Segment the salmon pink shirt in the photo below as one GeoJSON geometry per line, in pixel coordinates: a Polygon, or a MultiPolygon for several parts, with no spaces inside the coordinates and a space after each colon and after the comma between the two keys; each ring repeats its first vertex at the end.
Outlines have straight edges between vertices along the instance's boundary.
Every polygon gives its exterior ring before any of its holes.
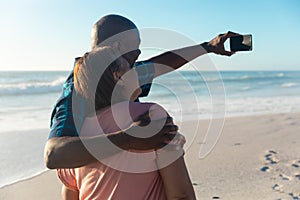
{"type": "MultiPolygon", "coordinates": [[[[156,161],[157,156],[156,151],[131,151],[122,151],[112,156],[91,164],[79,168],[69,169],[58,169],[58,176],[65,186],[73,190],[79,191],[79,199],[84,200],[98,199],[101,200],[111,199],[120,200],[162,200],[166,199],[163,183],[158,171],[156,161]]],[[[86,117],[80,132],[80,137],[89,137],[101,134],[114,132],[128,128],[139,116],[149,110],[152,119],[157,119],[165,117],[168,115],[164,109],[156,104],[152,103],[128,102],[122,102],[116,104],[97,113],[97,115],[90,117],[86,117]]]]}

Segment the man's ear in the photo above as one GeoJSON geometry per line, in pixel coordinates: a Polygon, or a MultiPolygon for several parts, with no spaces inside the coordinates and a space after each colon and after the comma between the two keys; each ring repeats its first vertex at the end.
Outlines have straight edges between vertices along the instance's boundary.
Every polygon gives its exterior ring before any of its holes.
{"type": "Polygon", "coordinates": [[[121,77],[122,76],[121,73],[116,71],[117,72],[113,72],[113,77],[115,81],[119,84],[123,85],[123,81],[121,77]]]}
{"type": "Polygon", "coordinates": [[[121,46],[119,41],[115,41],[114,43],[113,41],[112,47],[115,51],[119,52],[120,50],[120,46],[121,46]]]}

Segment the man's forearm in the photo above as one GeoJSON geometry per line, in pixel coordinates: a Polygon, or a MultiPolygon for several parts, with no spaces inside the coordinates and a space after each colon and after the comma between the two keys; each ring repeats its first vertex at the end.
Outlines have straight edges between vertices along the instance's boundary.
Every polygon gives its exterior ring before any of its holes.
{"type": "Polygon", "coordinates": [[[174,50],[166,52],[150,59],[154,64],[155,68],[155,77],[173,70],[175,70],[179,68],[187,63],[200,56],[210,52],[208,47],[207,42],[201,44],[187,47],[174,50]]]}
{"type": "Polygon", "coordinates": [[[51,169],[62,168],[73,168],[80,167],[97,161],[100,159],[106,158],[120,152],[120,149],[116,147],[116,145],[122,148],[126,149],[127,142],[124,134],[120,133],[114,133],[116,134],[104,135],[89,138],[71,137],[57,137],[49,139],[46,144],[45,149],[45,158],[46,166],[51,169]]]}
{"type": "Polygon", "coordinates": [[[154,127],[158,127],[165,122],[165,124],[159,132],[154,135],[152,131],[146,132],[140,132],[140,127],[133,126],[126,130],[113,133],[88,138],[72,137],[55,137],[48,140],[45,147],[45,160],[47,167],[51,169],[64,168],[74,168],[83,166],[111,156],[121,151],[122,149],[127,150],[131,149],[142,150],[151,150],[160,148],[165,145],[166,141],[171,141],[174,137],[173,131],[174,133],[179,129],[176,125],[167,124],[173,119],[169,118],[165,119],[160,119],[151,121],[154,127]]]}

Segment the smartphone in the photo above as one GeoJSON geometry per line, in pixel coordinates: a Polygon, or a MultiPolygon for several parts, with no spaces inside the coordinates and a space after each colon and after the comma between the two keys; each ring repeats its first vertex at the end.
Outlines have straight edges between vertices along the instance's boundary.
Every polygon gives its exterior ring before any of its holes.
{"type": "Polygon", "coordinates": [[[246,34],[248,35],[242,35],[230,37],[230,50],[234,52],[241,51],[252,51],[252,35],[250,34],[246,34]]]}

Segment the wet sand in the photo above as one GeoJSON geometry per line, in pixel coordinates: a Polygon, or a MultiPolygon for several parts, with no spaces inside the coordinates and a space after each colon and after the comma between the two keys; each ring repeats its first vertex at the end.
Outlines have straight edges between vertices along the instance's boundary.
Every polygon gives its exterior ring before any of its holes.
{"type": "MultiPolygon", "coordinates": [[[[234,200],[247,199],[251,200],[256,199],[272,200],[277,199],[300,199],[300,113],[279,114],[241,117],[227,118],[221,135],[216,145],[210,153],[203,159],[199,159],[199,153],[200,147],[203,142],[203,137],[209,126],[209,120],[204,120],[200,122],[200,128],[191,146],[187,148],[185,156],[190,174],[198,199],[221,199],[234,200]]],[[[33,178],[10,185],[0,189],[0,199],[16,200],[21,199],[25,200],[40,199],[47,200],[60,199],[60,190],[62,185],[58,179],[53,169],[33,178]]],[[[182,133],[194,130],[189,130],[196,122],[191,121],[181,125],[180,130],[182,133]]]]}

